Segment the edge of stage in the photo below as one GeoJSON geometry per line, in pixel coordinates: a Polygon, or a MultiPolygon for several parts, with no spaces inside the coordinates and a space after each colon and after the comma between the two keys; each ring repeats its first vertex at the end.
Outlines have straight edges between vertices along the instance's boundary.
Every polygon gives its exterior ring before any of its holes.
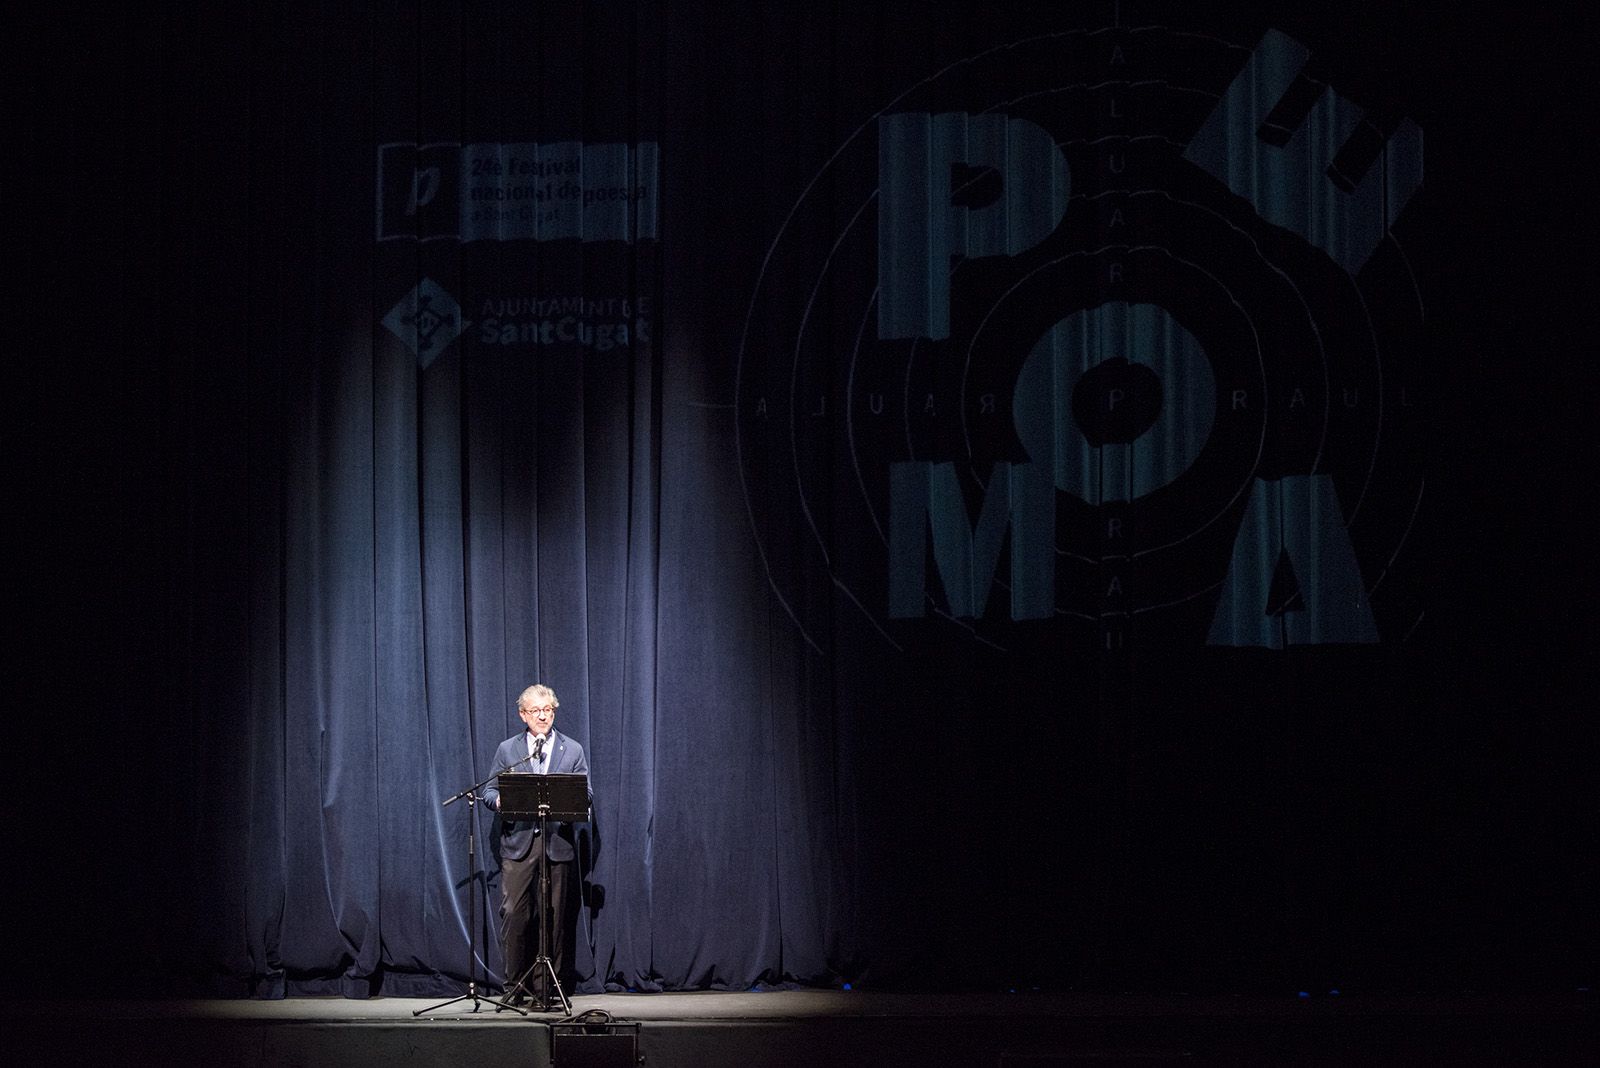
{"type": "MultiPolygon", "coordinates": [[[[616,1025],[637,1024],[638,1050],[647,1068],[706,1068],[710,1065],[985,1065],[1021,1068],[1114,1061],[1173,1062],[1210,1058],[1328,1063],[1508,1059],[1580,1064],[1592,1058],[1597,1006],[1593,994],[1503,995],[1192,996],[1177,994],[925,994],[785,989],[780,991],[592,995],[573,998],[573,1014],[602,1009],[616,1025]]],[[[107,1000],[82,991],[80,997],[2,1002],[7,1046],[28,1063],[100,1060],[122,1064],[295,1065],[531,1065],[620,1064],[611,1045],[552,1029],[560,1014],[520,1014],[465,1002],[413,1016],[439,999],[381,997],[363,1001],[332,997],[277,1000],[107,1000]]]]}

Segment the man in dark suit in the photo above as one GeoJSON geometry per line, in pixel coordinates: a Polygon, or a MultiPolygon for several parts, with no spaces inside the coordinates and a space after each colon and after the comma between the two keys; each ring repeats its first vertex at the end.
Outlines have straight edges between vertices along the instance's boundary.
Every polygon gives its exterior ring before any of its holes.
{"type": "MultiPolygon", "coordinates": [[[[566,943],[566,907],[570,897],[575,855],[573,824],[564,821],[551,827],[547,842],[536,820],[501,819],[500,823],[502,888],[501,931],[508,987],[523,975],[535,960],[538,942],[538,877],[541,856],[547,855],[550,862],[550,896],[549,955],[556,973],[565,982],[570,974],[570,948],[566,943]]],[[[497,774],[508,770],[541,774],[589,772],[581,744],[553,729],[558,700],[552,689],[541,684],[528,687],[518,698],[518,712],[527,729],[504,741],[497,749],[492,770],[497,774]]],[[[494,811],[500,808],[499,790],[493,783],[485,791],[485,803],[494,811]]],[[[543,991],[546,977],[535,974],[528,983],[543,991]]],[[[512,990],[513,998],[525,992],[512,990]]]]}

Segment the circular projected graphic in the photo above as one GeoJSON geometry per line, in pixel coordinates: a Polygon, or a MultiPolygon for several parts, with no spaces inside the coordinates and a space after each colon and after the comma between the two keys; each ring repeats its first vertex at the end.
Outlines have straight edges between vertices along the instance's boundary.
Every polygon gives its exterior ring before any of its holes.
{"type": "Polygon", "coordinates": [[[1198,341],[1157,305],[1118,302],[1075,313],[1052,327],[1032,349],[1019,374],[1013,395],[1014,427],[1031,460],[1052,459],[1055,488],[1090,503],[1140,498],[1174,480],[1193,464],[1210,434],[1216,405],[1216,386],[1210,365],[1198,341]]]}
{"type": "Polygon", "coordinates": [[[901,94],[846,139],[798,198],[770,248],[749,309],[738,360],[738,457],[751,523],[775,596],[814,647],[841,613],[899,648],[921,627],[953,627],[977,641],[1005,647],[1021,626],[1130,627],[1152,641],[1208,644],[1402,640],[1421,613],[1413,589],[1393,579],[1421,499],[1418,355],[1423,307],[1405,248],[1404,209],[1421,190],[1421,131],[1393,123],[1370,165],[1352,167],[1340,147],[1372,132],[1362,106],[1330,86],[1302,113],[1284,103],[1311,53],[1276,30],[1251,43],[1166,27],[1115,27],[1035,36],[964,58],[901,94]]]}

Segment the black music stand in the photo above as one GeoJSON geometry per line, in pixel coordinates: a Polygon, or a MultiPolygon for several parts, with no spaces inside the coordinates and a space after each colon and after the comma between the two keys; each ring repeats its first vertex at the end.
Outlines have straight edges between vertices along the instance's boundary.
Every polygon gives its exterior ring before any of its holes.
{"type": "MultiPolygon", "coordinates": [[[[500,816],[511,819],[537,819],[540,824],[539,921],[538,954],[534,962],[507,988],[502,997],[509,1002],[517,991],[530,994],[527,983],[538,974],[547,975],[565,1016],[571,1014],[571,1004],[563,990],[547,951],[547,927],[551,921],[549,899],[548,821],[567,822],[587,822],[589,815],[587,775],[580,773],[558,773],[548,774],[504,772],[498,778],[500,816]]],[[[539,1000],[540,1011],[550,1011],[548,993],[539,1000]]]]}

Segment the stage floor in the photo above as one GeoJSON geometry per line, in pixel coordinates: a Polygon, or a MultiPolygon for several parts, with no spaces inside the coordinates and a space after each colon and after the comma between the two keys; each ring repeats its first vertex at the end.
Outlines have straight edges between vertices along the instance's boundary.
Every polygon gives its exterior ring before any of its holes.
{"type": "MultiPolygon", "coordinates": [[[[618,1023],[636,1023],[645,1068],[708,1068],[715,1065],[973,1065],[1018,1068],[1117,1061],[1182,1062],[1211,1059],[1315,1063],[1412,1063],[1423,1060],[1595,1063],[1596,1000],[1588,993],[1554,996],[1427,995],[1318,997],[1044,994],[929,995],[856,991],[798,991],[585,995],[573,999],[573,1013],[602,1009],[618,1023]]],[[[414,1016],[441,998],[115,1001],[88,997],[78,1000],[10,1001],[3,1011],[9,1063],[38,1063],[101,1059],[117,1064],[298,1065],[550,1065],[555,1014],[520,1015],[465,1003],[414,1016]]],[[[580,1061],[576,1046],[572,1052],[556,1064],[580,1061]]]]}

